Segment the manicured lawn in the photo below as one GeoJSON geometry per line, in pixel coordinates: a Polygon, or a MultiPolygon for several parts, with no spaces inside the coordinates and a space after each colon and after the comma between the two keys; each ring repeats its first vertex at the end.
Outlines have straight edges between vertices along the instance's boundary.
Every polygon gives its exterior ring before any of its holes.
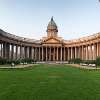
{"type": "Polygon", "coordinates": [[[0,70],[0,100],[100,100],[100,71],[94,71],[84,70],[76,68],[71,67],[66,65],[35,65],[31,68],[23,69],[13,69],[7,70],[9,69],[4,70],[0,70]]]}

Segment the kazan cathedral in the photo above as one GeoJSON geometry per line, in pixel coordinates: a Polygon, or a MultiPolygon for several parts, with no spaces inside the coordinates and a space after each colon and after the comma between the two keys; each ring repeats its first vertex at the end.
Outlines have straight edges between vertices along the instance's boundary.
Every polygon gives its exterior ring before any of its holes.
{"type": "Polygon", "coordinates": [[[79,58],[83,60],[95,60],[97,56],[100,56],[100,33],[97,33],[90,36],[84,37],[78,39],[70,40],[65,40],[62,38],[58,36],[58,29],[56,24],[52,17],[49,23],[48,22],[47,31],[47,36],[42,38],[43,39],[38,40],[30,39],[22,37],[17,36],[10,33],[4,31],[0,29],[0,57],[2,58],[14,60],[22,58],[29,58],[34,59],[38,61],[67,61],[72,59],[79,58]]]}

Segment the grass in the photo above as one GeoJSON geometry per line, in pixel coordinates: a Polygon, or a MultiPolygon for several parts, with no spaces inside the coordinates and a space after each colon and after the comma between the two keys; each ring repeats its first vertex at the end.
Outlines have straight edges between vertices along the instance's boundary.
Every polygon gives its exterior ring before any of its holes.
{"type": "Polygon", "coordinates": [[[94,71],[84,70],[76,68],[66,65],[44,65],[40,64],[42,65],[35,65],[31,68],[24,70],[25,69],[5,70],[0,70],[0,100],[100,100],[100,71],[94,71]]]}

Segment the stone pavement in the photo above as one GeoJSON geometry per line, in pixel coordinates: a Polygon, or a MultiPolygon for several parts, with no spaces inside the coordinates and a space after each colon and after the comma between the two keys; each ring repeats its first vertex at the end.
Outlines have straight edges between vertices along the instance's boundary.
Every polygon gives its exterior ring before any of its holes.
{"type": "MultiPolygon", "coordinates": [[[[1,64],[0,69],[8,69],[12,68],[12,69],[16,68],[20,69],[21,68],[25,68],[30,67],[34,65],[38,65],[36,64],[29,64],[25,65],[21,65],[9,66],[11,65],[3,66],[1,64]]],[[[86,66],[82,66],[78,64],[67,64],[65,65],[70,65],[70,66],[78,68],[85,69],[95,70],[96,68],[96,70],[100,70],[100,68],[92,67],[86,66]]]]}
{"type": "Polygon", "coordinates": [[[9,66],[11,65],[5,66],[1,66],[0,69],[3,69],[1,68],[5,69],[8,68],[6,69],[10,68],[14,69],[15,68],[20,68],[18,69],[23,68],[31,67],[33,64],[28,64],[26,65],[21,65],[9,66]]]}
{"type": "Polygon", "coordinates": [[[91,69],[91,70],[95,69],[99,69],[100,71],[100,68],[95,67],[83,66],[82,66],[78,64],[68,64],[66,65],[70,65],[74,67],[85,69],[91,69]]]}

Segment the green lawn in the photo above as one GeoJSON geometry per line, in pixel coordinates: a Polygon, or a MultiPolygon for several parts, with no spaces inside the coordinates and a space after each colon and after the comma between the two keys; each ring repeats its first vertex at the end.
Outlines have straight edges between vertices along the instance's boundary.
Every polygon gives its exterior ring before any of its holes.
{"type": "Polygon", "coordinates": [[[31,68],[21,69],[9,69],[11,70],[6,69],[0,70],[0,100],[100,100],[100,71],[94,71],[84,70],[76,68],[71,67],[66,65],[35,65],[31,68]]]}

